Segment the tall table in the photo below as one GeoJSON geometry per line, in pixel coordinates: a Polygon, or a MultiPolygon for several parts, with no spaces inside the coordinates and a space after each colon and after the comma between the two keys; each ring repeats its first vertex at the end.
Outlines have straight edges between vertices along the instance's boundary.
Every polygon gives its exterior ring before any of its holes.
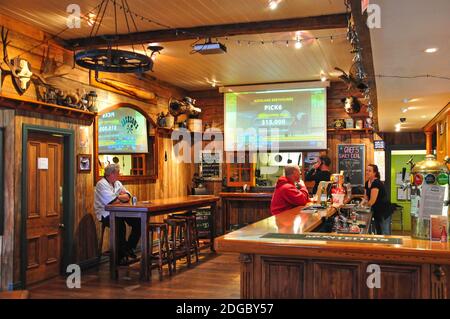
{"type": "Polygon", "coordinates": [[[118,259],[118,247],[116,235],[116,218],[126,217],[139,218],[141,222],[141,248],[142,254],[141,259],[140,280],[149,281],[149,269],[148,238],[147,225],[151,216],[157,216],[187,210],[192,210],[207,206],[211,207],[210,229],[211,249],[214,252],[215,222],[216,204],[220,197],[209,195],[198,195],[194,196],[187,196],[138,202],[136,205],[126,204],[115,204],[107,205],[104,209],[110,212],[110,248],[111,252],[110,259],[110,273],[111,279],[118,279],[117,267],[118,259]]]}

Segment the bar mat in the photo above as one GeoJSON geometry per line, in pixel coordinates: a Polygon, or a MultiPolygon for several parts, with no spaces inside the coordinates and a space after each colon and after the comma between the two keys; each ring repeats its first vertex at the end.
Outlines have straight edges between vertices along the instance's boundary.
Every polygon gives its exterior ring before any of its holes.
{"type": "Polygon", "coordinates": [[[326,241],[347,242],[370,243],[377,243],[393,245],[398,244],[403,244],[403,240],[400,238],[386,238],[371,236],[351,236],[345,235],[323,234],[316,234],[318,233],[310,234],[288,234],[272,233],[268,233],[260,237],[262,238],[285,239],[307,240],[326,241]]]}

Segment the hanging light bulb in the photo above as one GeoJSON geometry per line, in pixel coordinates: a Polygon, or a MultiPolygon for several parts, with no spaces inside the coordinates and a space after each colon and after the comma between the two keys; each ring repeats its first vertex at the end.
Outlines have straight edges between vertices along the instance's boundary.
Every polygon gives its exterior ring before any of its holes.
{"type": "Polygon", "coordinates": [[[301,49],[303,45],[301,35],[301,31],[297,31],[296,33],[295,40],[295,48],[297,49],[301,49]]]}
{"type": "Polygon", "coordinates": [[[296,37],[295,48],[297,49],[301,49],[303,45],[301,39],[299,35],[296,37]]]}
{"type": "Polygon", "coordinates": [[[270,0],[268,6],[270,10],[276,10],[280,1],[278,0],[270,0]]]}

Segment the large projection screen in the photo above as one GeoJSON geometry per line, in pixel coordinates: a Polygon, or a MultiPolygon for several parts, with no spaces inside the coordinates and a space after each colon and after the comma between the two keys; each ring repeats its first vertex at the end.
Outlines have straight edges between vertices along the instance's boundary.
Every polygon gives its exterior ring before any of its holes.
{"type": "Polygon", "coordinates": [[[258,86],[226,87],[220,89],[224,94],[224,117],[225,151],[248,150],[271,151],[322,150],[327,148],[327,100],[326,87],[330,82],[308,82],[304,83],[294,83],[258,86]]]}

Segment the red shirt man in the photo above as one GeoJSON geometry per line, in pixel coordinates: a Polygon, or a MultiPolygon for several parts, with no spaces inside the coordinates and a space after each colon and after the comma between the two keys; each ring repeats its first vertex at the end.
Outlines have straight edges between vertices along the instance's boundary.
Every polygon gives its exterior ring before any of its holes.
{"type": "Polygon", "coordinates": [[[285,167],[285,176],[280,177],[277,182],[276,188],[272,198],[271,205],[271,211],[272,215],[276,215],[282,212],[298,206],[302,206],[309,202],[308,190],[302,181],[300,181],[300,168],[296,165],[289,165],[285,167]],[[297,189],[295,183],[300,182],[300,189],[297,189]]]}

